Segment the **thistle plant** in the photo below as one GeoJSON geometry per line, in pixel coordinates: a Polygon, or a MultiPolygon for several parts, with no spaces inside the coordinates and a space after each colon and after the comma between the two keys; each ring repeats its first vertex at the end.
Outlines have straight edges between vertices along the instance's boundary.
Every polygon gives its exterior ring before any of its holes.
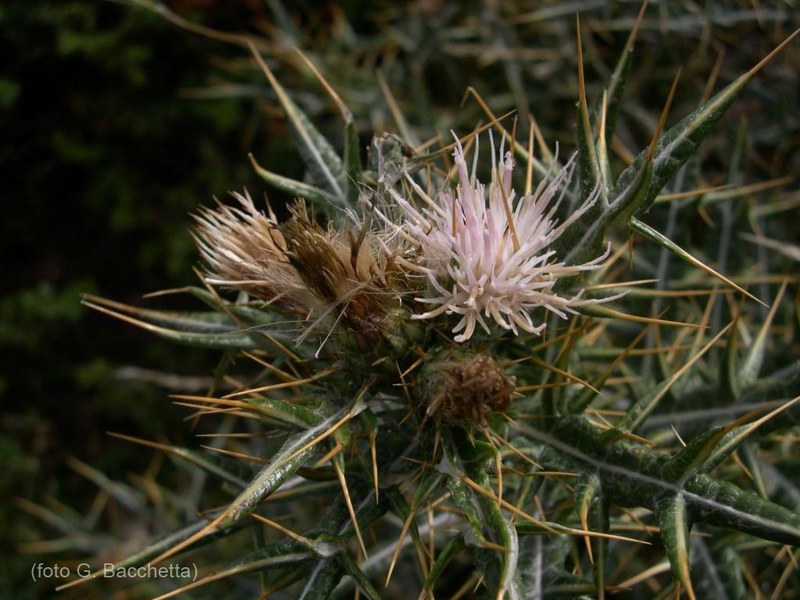
{"type": "Polygon", "coordinates": [[[182,313],[132,307],[90,296],[84,303],[178,343],[223,351],[215,385],[206,395],[175,396],[221,436],[215,454],[127,437],[156,448],[207,474],[207,500],[193,519],[116,564],[122,568],[202,555],[210,558],[203,578],[157,597],[169,598],[224,580],[227,594],[247,596],[248,573],[259,574],[261,597],[463,597],[513,598],[604,597],[749,597],[759,586],[756,569],[780,569],[769,593],[788,598],[800,590],[795,564],[800,537],[795,462],[800,362],[786,359],[798,314],[786,297],[790,276],[768,303],[748,291],[747,265],[721,273],[647,222],[645,214],[692,157],[762,62],[667,129],[670,97],[649,145],[616,175],[609,151],[637,29],[633,30],[602,98],[590,109],[581,71],[577,121],[578,151],[562,162],[544,141],[518,140],[511,118],[495,117],[434,150],[409,148],[408,140],[384,133],[373,137],[366,167],[362,165],[352,113],[325,81],[345,120],[343,153],[321,134],[280,83],[255,45],[239,38],[264,72],[292,127],[309,178],[295,182],[253,162],[268,184],[296,197],[284,218],[245,191],[196,212],[194,234],[201,261],[201,286],[184,290],[208,308],[182,313]],[[645,236],[649,246],[632,250],[632,280],[625,264],[628,229],[645,236]],[[771,561],[744,557],[751,548],[760,548],[771,561]],[[666,319],[664,301],[676,295],[666,319]],[[664,281],[667,263],[677,274],[664,281]],[[489,154],[488,176],[480,174],[489,154]]]}

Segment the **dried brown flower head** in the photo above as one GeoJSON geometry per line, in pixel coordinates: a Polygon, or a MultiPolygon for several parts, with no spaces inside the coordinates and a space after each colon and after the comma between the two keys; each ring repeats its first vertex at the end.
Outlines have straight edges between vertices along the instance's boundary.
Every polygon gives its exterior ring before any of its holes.
{"type": "Polygon", "coordinates": [[[436,416],[452,421],[469,421],[483,425],[487,424],[486,417],[493,412],[504,412],[509,409],[515,387],[513,379],[506,376],[504,370],[490,355],[478,355],[470,357],[461,357],[436,364],[432,375],[431,388],[434,394],[433,399],[426,411],[427,416],[436,416]]]}
{"type": "Polygon", "coordinates": [[[254,297],[292,310],[307,305],[306,311],[312,309],[309,303],[313,301],[306,292],[305,285],[286,255],[287,246],[273,214],[267,216],[257,210],[248,194],[232,193],[233,197],[239,202],[240,207],[232,207],[218,203],[217,210],[201,207],[195,218],[197,229],[193,236],[206,266],[206,283],[243,290],[254,297]]]}
{"type": "Polygon", "coordinates": [[[393,269],[393,261],[377,233],[369,230],[369,222],[362,223],[358,234],[339,231],[332,227],[324,228],[309,218],[305,204],[299,200],[290,207],[291,218],[280,225],[271,211],[268,216],[257,210],[248,194],[233,193],[241,206],[232,207],[219,204],[216,210],[202,208],[195,218],[197,223],[195,239],[206,266],[205,281],[210,284],[246,291],[250,295],[316,324],[331,319],[334,323],[343,321],[359,334],[368,338],[377,330],[386,313],[386,302],[395,297],[386,281],[393,269]]]}

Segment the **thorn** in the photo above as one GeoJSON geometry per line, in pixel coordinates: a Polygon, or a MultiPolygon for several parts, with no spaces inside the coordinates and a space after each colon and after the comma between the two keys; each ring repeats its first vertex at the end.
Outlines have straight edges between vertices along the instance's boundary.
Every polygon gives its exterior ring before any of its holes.
{"type": "Polygon", "coordinates": [[[654,156],[656,149],[657,143],[660,138],[665,125],[666,121],[677,87],[678,82],[681,76],[682,68],[679,67],[674,79],[669,93],[663,109],[660,116],[658,124],[652,138],[646,155],[645,162],[650,163],[654,156]]]}
{"type": "Polygon", "coordinates": [[[392,557],[385,581],[384,587],[388,587],[400,552],[402,548],[404,538],[407,534],[415,514],[414,510],[412,508],[404,521],[400,535],[392,557]]]}
{"type": "Polygon", "coordinates": [[[367,560],[368,556],[362,536],[356,515],[352,503],[343,468],[339,465],[339,461],[333,460],[332,464],[338,478],[346,504],[363,557],[367,560]]]}

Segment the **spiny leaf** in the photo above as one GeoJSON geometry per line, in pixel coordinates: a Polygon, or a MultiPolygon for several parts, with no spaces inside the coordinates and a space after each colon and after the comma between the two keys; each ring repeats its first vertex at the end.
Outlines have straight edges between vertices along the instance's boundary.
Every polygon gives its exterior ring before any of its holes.
{"type": "MultiPolygon", "coordinates": [[[[499,502],[493,493],[475,494],[474,486],[490,491],[489,476],[484,467],[485,461],[470,462],[465,465],[461,460],[463,453],[471,457],[485,455],[487,449],[451,431],[452,435],[446,436],[443,440],[444,454],[451,462],[451,468],[460,477],[459,482],[462,486],[472,480],[472,484],[468,485],[461,503],[467,506],[472,513],[470,520],[474,520],[473,529],[477,524],[482,528],[481,537],[485,539],[485,534],[489,534],[492,543],[502,548],[501,552],[496,552],[491,571],[483,571],[486,577],[496,576],[498,581],[490,581],[490,589],[497,590],[497,596],[501,599],[506,591],[512,599],[521,597],[520,581],[516,573],[516,567],[519,555],[519,548],[516,530],[501,511],[499,502]]],[[[486,546],[485,540],[482,545],[486,546]]]]}
{"type": "MultiPolygon", "coordinates": [[[[584,473],[575,487],[575,510],[578,515],[583,529],[608,533],[609,527],[608,507],[602,490],[600,478],[594,473],[584,473]]],[[[598,600],[605,599],[606,569],[608,546],[608,537],[587,537],[584,540],[592,567],[596,586],[596,592],[598,600]]]]}
{"type": "MultiPolygon", "coordinates": [[[[787,414],[791,418],[792,408],[796,412],[800,404],[800,395],[788,402],[783,402],[776,408],[754,422],[736,427],[725,434],[714,449],[706,459],[702,466],[702,472],[709,472],[729,456],[750,436],[760,428],[767,429],[766,425],[776,422],[778,416],[787,414]]],[[[742,420],[749,418],[754,413],[748,413],[734,423],[735,426],[742,420]]]]}
{"type": "Polygon", "coordinates": [[[679,493],[666,495],[658,501],[656,515],[660,530],[662,540],[666,548],[674,578],[682,585],[691,600],[695,599],[691,578],[689,554],[690,545],[689,536],[691,525],[688,514],[686,501],[683,495],[679,493]]]}
{"type": "MultiPolygon", "coordinates": [[[[345,171],[340,157],[329,143],[294,102],[276,78],[254,46],[250,43],[250,50],[277,95],[291,125],[301,155],[315,183],[328,194],[334,206],[345,209],[348,205],[345,180],[345,171]]],[[[329,209],[325,211],[333,218],[337,214],[329,209]]]]}
{"type": "Polygon", "coordinates": [[[188,293],[201,301],[214,310],[249,325],[265,325],[274,323],[277,318],[284,318],[284,316],[266,303],[255,303],[258,307],[247,304],[227,302],[220,297],[215,291],[195,286],[189,286],[175,291],[188,293]]]}
{"type": "Polygon", "coordinates": [[[344,569],[357,584],[364,595],[371,600],[380,600],[381,596],[370,580],[359,567],[351,555],[345,551],[337,555],[337,559],[344,568],[344,569]]]}
{"type": "Polygon", "coordinates": [[[702,520],[711,524],[738,530],[772,541],[791,545],[800,546],[800,514],[762,498],[756,494],[742,489],[731,483],[713,479],[703,474],[698,474],[686,483],[686,498],[698,520],[702,520]]]}
{"type": "Polygon", "coordinates": [[[172,311],[145,309],[86,294],[81,300],[85,305],[95,309],[104,308],[115,313],[129,316],[143,322],[181,332],[204,333],[227,333],[236,327],[228,315],[217,311],[211,312],[172,311]]]}
{"type": "Polygon", "coordinates": [[[577,130],[578,145],[579,151],[578,157],[581,188],[581,195],[587,199],[592,193],[596,186],[600,185],[601,191],[601,198],[605,198],[607,191],[603,182],[602,171],[597,155],[587,102],[583,66],[583,55],[581,39],[580,20],[576,15],[576,36],[579,94],[579,112],[577,130]]]}
{"type": "Polygon", "coordinates": [[[269,547],[270,553],[266,552],[262,549],[258,551],[258,557],[249,557],[238,561],[233,565],[211,574],[156,598],[153,600],[166,600],[186,593],[192,590],[210,583],[245,573],[279,568],[298,564],[309,559],[310,554],[288,544],[276,544],[269,547]]]}
{"type": "Polygon", "coordinates": [[[690,360],[679,369],[668,379],[660,383],[656,389],[636,402],[627,412],[625,417],[618,426],[622,430],[634,431],[644,422],[648,415],[652,412],[674,383],[692,367],[716,342],[721,337],[728,331],[730,323],[718,333],[701,349],[692,356],[690,360]]]}
{"type": "Polygon", "coordinates": [[[254,509],[257,503],[274,490],[287,478],[295,472],[316,449],[316,444],[329,435],[346,419],[351,417],[364,407],[360,402],[350,407],[343,407],[316,425],[287,438],[279,451],[254,479],[248,487],[227,508],[224,515],[215,526],[219,528],[229,527],[254,509]]]}
{"type": "Polygon", "coordinates": [[[749,596],[743,576],[745,565],[739,550],[731,546],[732,540],[728,536],[708,538],[697,536],[692,538],[693,576],[698,596],[702,598],[712,598],[722,600],[747,600],[749,596]]]}
{"type": "MultiPolygon", "coordinates": [[[[674,81],[649,147],[644,151],[638,172],[626,189],[613,196],[608,192],[608,182],[600,178],[606,176],[603,166],[599,164],[592,169],[596,172],[595,186],[600,189],[600,198],[573,227],[577,231],[570,238],[581,236],[580,241],[568,240],[559,244],[563,247],[567,243],[573,244],[566,261],[585,260],[590,256],[598,254],[602,241],[603,233],[613,220],[626,220],[640,208],[646,199],[646,192],[652,179],[654,164],[653,158],[657,141],[663,129],[676,88],[680,69],[674,81]]],[[[593,153],[594,159],[597,163],[596,153],[593,153]]],[[[588,128],[588,114],[585,119],[588,128]]]]}
{"type": "Polygon", "coordinates": [[[787,282],[783,282],[772,304],[772,306],[759,331],[755,338],[749,346],[742,361],[739,369],[737,369],[737,382],[739,389],[746,389],[752,387],[756,382],[762,365],[769,332],[778,308],[780,304],[787,286],[787,282]]]}
{"type": "Polygon", "coordinates": [[[110,436],[157,449],[185,460],[210,474],[239,488],[244,488],[248,485],[246,481],[226,468],[221,460],[210,457],[207,453],[202,453],[191,449],[168,444],[162,444],[130,436],[117,433],[109,432],[110,436]]]}
{"type": "MultiPolygon", "coordinates": [[[[643,203],[637,210],[637,214],[641,214],[647,210],[666,183],[689,158],[694,155],[698,146],[711,132],[716,124],[736,99],[745,86],[768,62],[800,33],[800,28],[791,34],[766,57],[750,70],[742,75],[693,112],[667,131],[659,142],[656,151],[653,176],[643,203]]],[[[616,188],[620,187],[620,183],[632,177],[627,173],[634,167],[635,163],[621,174],[616,188]]]]}
{"type": "Polygon", "coordinates": [[[142,491],[124,483],[112,480],[108,476],[91,466],[81,461],[74,457],[68,457],[67,462],[70,467],[87,479],[91,481],[110,496],[116,500],[119,504],[132,511],[141,511],[145,502],[145,497],[142,491]]]}
{"type": "Polygon", "coordinates": [[[647,237],[663,247],[667,248],[684,260],[689,263],[721,281],[727,285],[762,305],[766,306],[763,302],[748,292],[740,286],[693,256],[674,242],[648,225],[640,221],[633,216],[630,221],[631,229],[647,237]]]}
{"type": "MultiPolygon", "coordinates": [[[[607,578],[609,538],[604,536],[592,536],[589,542],[593,552],[593,572],[598,600],[604,600],[607,578]]],[[[601,488],[600,493],[590,508],[588,524],[588,530],[608,534],[610,525],[608,504],[601,488]]]]}
{"type": "Polygon", "coordinates": [[[741,396],[741,389],[738,371],[740,364],[737,350],[739,334],[737,327],[734,327],[727,341],[724,355],[720,362],[718,390],[719,394],[724,398],[728,398],[734,400],[741,396]]]}
{"type": "Polygon", "coordinates": [[[277,189],[293,197],[297,197],[302,198],[318,206],[324,206],[328,203],[335,204],[335,199],[329,194],[317,187],[279,175],[262,167],[250,153],[248,157],[256,173],[265,181],[277,189]]]}
{"type": "MultiPolygon", "coordinates": [[[[699,145],[711,132],[715,125],[731,105],[749,80],[799,33],[799,28],[758,64],[658,138],[657,132],[650,147],[642,151],[633,163],[622,172],[608,194],[571,227],[572,231],[560,238],[553,246],[567,264],[579,264],[599,254],[605,229],[615,220],[627,220],[633,216],[638,216],[646,212],[665,185],[684,163],[695,154],[699,145]]],[[[596,166],[596,155],[592,151],[587,159],[591,173],[600,168],[596,166]]],[[[585,124],[579,124],[579,128],[588,129],[585,124]]],[[[662,114],[662,123],[666,113],[666,109],[662,114]]]]}
{"type": "MultiPolygon", "coordinates": [[[[616,130],[616,123],[621,110],[624,91],[625,86],[632,62],[633,47],[648,4],[647,0],[642,2],[636,21],[632,28],[606,87],[608,101],[604,111],[605,127],[605,143],[600,147],[605,148],[611,147],[613,137],[616,130]]],[[[609,172],[607,153],[597,153],[604,172],[609,172]]]]}
{"type": "Polygon", "coordinates": [[[421,481],[416,490],[410,507],[403,496],[395,489],[388,490],[388,499],[392,506],[393,512],[403,520],[403,526],[386,575],[386,585],[388,585],[401,550],[406,533],[411,532],[412,539],[418,548],[423,546],[418,527],[414,518],[418,509],[422,503],[433,497],[444,481],[444,475],[435,471],[428,471],[422,475],[421,481]]]}
{"type": "Polygon", "coordinates": [[[360,395],[351,407],[344,407],[317,425],[288,437],[277,454],[272,459],[256,476],[250,484],[226,507],[225,511],[195,535],[172,548],[155,559],[155,564],[183,550],[209,534],[235,525],[252,512],[259,503],[299,469],[302,465],[316,450],[315,445],[330,435],[347,420],[364,408],[363,399],[360,395]]]}
{"type": "Polygon", "coordinates": [[[355,532],[362,554],[365,559],[368,557],[366,547],[363,539],[350,494],[349,489],[345,475],[345,463],[341,452],[335,455],[331,461],[339,481],[343,497],[351,519],[351,523],[355,532]]]}
{"type": "Polygon", "coordinates": [[[458,476],[449,476],[447,483],[448,488],[452,500],[465,517],[469,528],[468,534],[465,538],[466,543],[471,546],[475,546],[482,547],[485,542],[483,531],[483,524],[476,495],[458,476]]]}
{"type": "Polygon", "coordinates": [[[344,573],[344,565],[339,561],[333,558],[321,560],[317,563],[308,575],[304,587],[298,596],[298,600],[328,600],[344,573]]]}
{"type": "Polygon", "coordinates": [[[602,443],[603,434],[598,431],[582,417],[564,417],[551,435],[520,424],[515,425],[528,436],[547,445],[539,460],[545,467],[579,472],[590,466],[600,474],[604,490],[610,503],[622,505],[648,505],[655,510],[658,499],[681,493],[697,522],[705,522],[742,531],[776,542],[800,545],[800,514],[766,500],[733,484],[711,478],[701,472],[692,476],[682,488],[662,477],[668,458],[648,448],[622,441],[602,443]]]}
{"type": "Polygon", "coordinates": [[[436,582],[450,563],[466,546],[463,535],[459,534],[447,540],[448,541],[439,553],[424,583],[424,590],[430,592],[433,588],[436,582]]]}
{"type": "Polygon", "coordinates": [[[686,446],[670,457],[668,462],[662,472],[666,480],[675,483],[680,486],[700,469],[724,436],[733,426],[725,426],[715,428],[696,437],[686,446]]]}
{"type": "Polygon", "coordinates": [[[360,145],[358,133],[352,113],[333,88],[322,75],[313,63],[297,48],[297,53],[322,84],[328,94],[335,101],[345,125],[344,140],[344,157],[346,196],[349,203],[352,207],[356,206],[359,196],[358,184],[361,179],[362,169],[360,154],[360,145]]]}
{"type": "Polygon", "coordinates": [[[317,426],[326,417],[306,407],[298,404],[273,398],[253,397],[246,400],[247,403],[256,406],[265,414],[278,420],[297,427],[305,428],[311,426],[317,426]]]}
{"type": "Polygon", "coordinates": [[[624,350],[618,351],[614,353],[614,359],[602,373],[593,380],[589,386],[583,386],[577,393],[567,397],[564,409],[561,413],[568,414],[580,414],[585,410],[598,395],[594,390],[600,389],[606,382],[609,377],[629,354],[631,350],[636,347],[650,329],[649,325],[639,333],[624,350]]]}
{"type": "MultiPolygon", "coordinates": [[[[194,536],[207,525],[206,521],[199,520],[150,544],[137,553],[121,561],[113,563],[114,569],[136,568],[148,564],[156,557],[162,554],[178,544],[194,536]]],[[[84,576],[55,588],[58,591],[70,588],[104,576],[104,569],[97,569],[90,575],[84,576]]],[[[226,531],[210,535],[203,539],[202,543],[208,543],[233,532],[250,523],[242,523],[226,531]]]]}
{"type": "Polygon", "coordinates": [[[345,180],[347,192],[347,199],[350,206],[355,207],[358,203],[360,191],[359,187],[362,177],[361,150],[359,137],[355,122],[351,114],[348,113],[348,119],[345,126],[344,149],[345,180]]]}
{"type": "Polygon", "coordinates": [[[160,311],[142,311],[138,313],[144,320],[104,306],[109,302],[102,299],[83,299],[83,304],[98,311],[132,324],[171,341],[187,346],[225,350],[255,350],[268,346],[268,339],[256,331],[239,330],[232,327],[227,331],[222,331],[218,333],[207,333],[190,330],[200,328],[221,327],[224,320],[215,317],[216,323],[210,323],[198,318],[197,312],[185,318],[160,311]],[[171,320],[173,324],[191,329],[187,331],[160,326],[145,320],[152,318],[158,321],[171,320]]]}
{"type": "MultiPolygon", "coordinates": [[[[592,505],[597,499],[600,493],[600,479],[595,473],[584,473],[580,478],[575,487],[575,511],[579,518],[584,529],[589,529],[588,523],[590,510],[592,505]]],[[[587,550],[591,562],[593,562],[592,550],[589,544],[590,539],[586,538],[587,550]]]]}

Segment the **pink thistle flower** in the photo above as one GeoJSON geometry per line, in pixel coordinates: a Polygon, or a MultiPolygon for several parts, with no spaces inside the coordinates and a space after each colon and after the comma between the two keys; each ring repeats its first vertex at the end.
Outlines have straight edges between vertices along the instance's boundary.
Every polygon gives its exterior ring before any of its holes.
{"type": "Polygon", "coordinates": [[[392,189],[389,193],[402,210],[404,221],[399,233],[416,248],[415,256],[402,261],[405,267],[426,276],[429,292],[415,300],[435,307],[412,317],[418,319],[430,319],[443,314],[457,314],[463,316],[453,329],[456,343],[471,339],[477,324],[490,334],[489,320],[518,335],[520,330],[539,335],[546,326],[546,322],[535,323],[531,316],[532,311],[541,307],[564,318],[577,307],[602,300],[581,299],[584,289],[570,297],[558,295],[553,289],[560,278],[578,276],[581,272],[599,268],[609,251],[584,264],[570,265],[560,262],[552,245],[571,225],[595,204],[599,195],[599,187],[562,223],[558,223],[555,216],[575,168],[575,155],[548,181],[542,181],[535,193],[517,198],[512,186],[513,158],[501,145],[499,161],[495,162],[495,150],[492,144],[492,172],[488,190],[475,176],[477,149],[470,174],[461,144],[457,141],[454,155],[459,181],[454,194],[449,189],[440,193],[434,201],[414,181],[410,183],[425,204],[419,209],[392,189]]]}

